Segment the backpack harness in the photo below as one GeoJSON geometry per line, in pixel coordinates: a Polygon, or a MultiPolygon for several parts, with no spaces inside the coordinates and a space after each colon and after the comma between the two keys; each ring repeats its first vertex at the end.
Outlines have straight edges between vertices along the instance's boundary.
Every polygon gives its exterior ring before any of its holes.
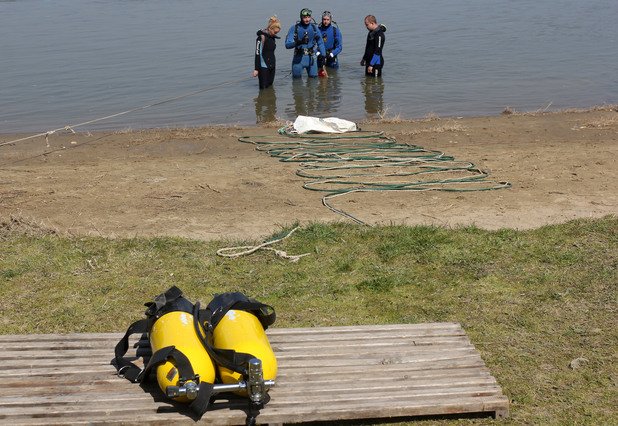
{"type": "Polygon", "coordinates": [[[261,370],[261,361],[252,355],[228,349],[215,348],[212,343],[213,331],[227,312],[233,309],[248,312],[256,316],[264,329],[274,323],[276,316],[272,307],[250,298],[239,292],[218,294],[204,309],[200,309],[200,302],[193,304],[185,298],[179,288],[174,286],[165,292],[155,297],[154,302],[146,302],[146,317],[131,324],[124,336],[115,347],[115,356],[111,363],[117,368],[118,375],[136,383],[145,383],[154,368],[172,359],[179,374],[178,386],[168,386],[166,390],[167,396],[171,398],[186,396],[190,402],[189,407],[200,417],[207,411],[214,395],[223,392],[247,390],[249,398],[248,424],[253,424],[259,411],[269,400],[267,390],[274,385],[274,380],[260,380],[261,370]],[[174,346],[167,346],[152,353],[151,345],[148,336],[155,322],[165,314],[174,311],[186,312],[193,316],[193,325],[200,342],[215,364],[241,374],[243,379],[237,385],[221,384],[212,384],[202,380],[195,374],[189,358],[174,346]],[[142,369],[125,357],[128,350],[129,337],[133,334],[142,334],[140,341],[135,344],[136,357],[142,357],[145,367],[142,369]],[[193,385],[187,388],[183,387],[185,383],[193,385]]]}
{"type": "MultiPolygon", "coordinates": [[[[294,55],[306,55],[313,56],[315,52],[315,42],[318,38],[321,33],[318,27],[316,22],[312,19],[310,23],[314,31],[314,41],[313,45],[309,48],[302,48],[296,47],[294,50],[294,55]]],[[[298,28],[300,25],[300,21],[297,21],[295,25],[294,36],[294,41],[297,42],[298,38],[298,28]]]]}
{"type": "MultiPolygon", "coordinates": [[[[335,21],[331,21],[330,27],[331,25],[333,28],[334,47],[335,45],[336,47],[339,42],[337,35],[337,29],[340,29],[335,21]]],[[[327,56],[331,53],[333,49],[326,49],[326,54],[327,56]]],[[[323,38],[323,42],[326,43],[327,39],[327,37],[325,33],[322,38],[323,38]]]]}

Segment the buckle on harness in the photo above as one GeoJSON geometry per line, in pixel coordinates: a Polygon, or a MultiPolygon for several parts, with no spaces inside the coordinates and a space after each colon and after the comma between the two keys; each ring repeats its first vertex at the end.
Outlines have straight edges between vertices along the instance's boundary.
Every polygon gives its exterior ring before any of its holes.
{"type": "Polygon", "coordinates": [[[124,378],[124,371],[130,367],[128,366],[124,366],[117,370],[117,376],[124,378]]]}
{"type": "MultiPolygon", "coordinates": [[[[126,365],[120,368],[119,368],[117,372],[117,376],[122,378],[126,378],[125,373],[127,371],[132,367],[126,365]]],[[[141,369],[137,376],[132,380],[129,377],[128,379],[132,381],[132,382],[140,382],[142,378],[143,372],[144,374],[145,369],[141,369]]]]}
{"type": "Polygon", "coordinates": [[[306,48],[300,49],[302,48],[298,48],[295,50],[295,54],[298,55],[309,56],[313,56],[314,54],[314,48],[306,48]]]}

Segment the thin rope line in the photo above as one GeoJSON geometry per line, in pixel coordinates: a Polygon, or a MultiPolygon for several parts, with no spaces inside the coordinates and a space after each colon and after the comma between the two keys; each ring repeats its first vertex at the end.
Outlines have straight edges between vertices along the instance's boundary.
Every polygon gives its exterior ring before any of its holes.
{"type": "Polygon", "coordinates": [[[240,246],[224,248],[217,250],[216,254],[223,257],[234,258],[251,254],[261,249],[273,251],[278,256],[289,260],[292,262],[298,262],[301,258],[310,254],[311,253],[306,253],[298,255],[288,255],[286,251],[276,249],[268,246],[286,239],[291,236],[294,232],[300,228],[297,226],[286,235],[278,239],[273,240],[254,246],[240,246]]]}
{"type": "Polygon", "coordinates": [[[29,136],[1,143],[0,146],[8,145],[35,138],[45,136],[47,140],[50,135],[62,130],[67,130],[76,133],[73,129],[79,127],[90,124],[124,115],[137,111],[146,109],[202,93],[217,88],[246,81],[253,78],[245,78],[237,80],[225,82],[173,97],[165,99],[149,104],[106,116],[72,125],[68,125],[55,129],[29,136]]]}

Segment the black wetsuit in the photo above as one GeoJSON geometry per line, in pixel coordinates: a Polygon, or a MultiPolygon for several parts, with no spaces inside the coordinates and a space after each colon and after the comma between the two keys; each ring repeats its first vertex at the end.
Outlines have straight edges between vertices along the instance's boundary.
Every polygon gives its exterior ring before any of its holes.
{"type": "Polygon", "coordinates": [[[382,54],[385,38],[384,32],[386,31],[386,27],[380,24],[375,30],[369,32],[367,38],[365,52],[363,58],[363,62],[366,68],[366,75],[378,77],[382,75],[382,70],[384,63],[384,58],[382,54]],[[368,70],[369,66],[373,67],[373,71],[370,74],[368,70]]]}
{"type": "Polygon", "coordinates": [[[254,69],[258,71],[259,87],[262,89],[269,87],[273,84],[275,76],[276,61],[275,58],[276,40],[279,36],[271,36],[267,30],[258,30],[257,35],[255,53],[255,67],[254,69]]]}

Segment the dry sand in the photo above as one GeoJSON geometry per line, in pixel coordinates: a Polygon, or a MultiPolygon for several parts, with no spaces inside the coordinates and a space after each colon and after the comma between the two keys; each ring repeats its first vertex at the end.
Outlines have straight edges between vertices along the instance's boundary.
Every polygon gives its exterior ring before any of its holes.
{"type": "MultiPolygon", "coordinates": [[[[74,235],[99,235],[111,237],[154,236],[179,236],[200,239],[245,239],[262,238],[296,221],[349,221],[321,205],[321,193],[302,189],[304,179],[296,175],[297,164],[281,162],[237,140],[242,135],[276,135],[276,127],[210,127],[206,128],[85,134],[55,134],[50,136],[48,147],[43,137],[0,147],[0,221],[16,220],[47,227],[74,235]]],[[[431,119],[408,122],[385,121],[362,125],[364,130],[381,130],[403,143],[410,143],[441,151],[489,171],[493,180],[511,182],[513,188],[493,191],[460,193],[434,192],[359,194],[347,195],[333,200],[334,205],[371,224],[430,224],[447,226],[472,225],[488,229],[508,228],[527,229],[577,218],[589,218],[618,213],[618,112],[609,108],[604,110],[454,119],[431,119]]],[[[15,139],[17,135],[2,135],[0,143],[15,139]]]]}

